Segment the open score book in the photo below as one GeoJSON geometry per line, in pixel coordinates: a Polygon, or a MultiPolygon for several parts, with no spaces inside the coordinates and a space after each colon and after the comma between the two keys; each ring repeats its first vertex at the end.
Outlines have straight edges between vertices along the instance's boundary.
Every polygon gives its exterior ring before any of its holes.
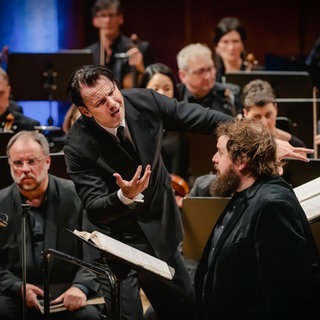
{"type": "Polygon", "coordinates": [[[112,256],[130,263],[135,266],[152,272],[167,279],[172,280],[174,275],[174,269],[165,262],[142,251],[132,247],[124,243],[97,231],[90,232],[74,230],[73,234],[84,240],[94,244],[97,248],[104,251],[112,256]]]}

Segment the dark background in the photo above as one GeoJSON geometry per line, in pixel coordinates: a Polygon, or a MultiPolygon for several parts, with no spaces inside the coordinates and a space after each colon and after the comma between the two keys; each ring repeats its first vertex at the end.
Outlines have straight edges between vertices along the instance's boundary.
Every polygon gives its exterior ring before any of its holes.
{"type": "MultiPolygon", "coordinates": [[[[310,52],[320,34],[319,11],[319,0],[273,0],[260,2],[227,0],[222,1],[206,0],[164,0],[160,1],[144,0],[122,0],[124,11],[125,22],[122,28],[123,33],[129,36],[133,33],[137,34],[140,39],[149,41],[152,47],[154,62],[163,62],[177,72],[176,55],[184,46],[194,42],[205,42],[214,49],[212,39],[214,28],[220,19],[226,16],[237,16],[242,22],[247,32],[247,40],[245,44],[247,52],[253,53],[260,64],[268,70],[284,70],[288,71],[305,70],[304,62],[306,57],[310,52]]],[[[0,0],[0,46],[10,44],[12,51],[24,50],[31,40],[35,40],[35,44],[42,44],[43,40],[53,39],[53,33],[58,34],[58,49],[80,49],[98,40],[98,31],[92,27],[91,16],[91,8],[94,2],[93,0],[31,0],[0,0]],[[50,31],[46,25],[38,26],[33,17],[43,16],[45,12],[38,13],[30,18],[31,11],[39,9],[39,2],[45,2],[49,12],[49,5],[56,7],[57,15],[57,30],[50,31]],[[48,31],[47,38],[31,36],[27,39],[29,28],[48,31]],[[20,20],[25,20],[31,23],[26,26],[20,20]]],[[[289,116],[294,124],[293,133],[305,141],[308,147],[313,147],[312,103],[294,103],[288,102],[279,104],[279,115],[289,116]]],[[[191,147],[196,157],[191,159],[191,166],[197,165],[193,172],[197,174],[207,173],[211,167],[212,149],[203,147],[208,141],[196,142],[191,147]],[[208,150],[208,154],[200,156],[199,151],[208,150]]],[[[54,124],[61,125],[65,112],[70,105],[58,105],[58,121],[54,124]]],[[[26,77],[25,83],[28,83],[28,74],[19,73],[18,77],[26,77]]],[[[49,53],[57,50],[49,44],[47,48],[49,53]]],[[[38,115],[41,107],[32,107],[38,115]]],[[[49,109],[46,104],[41,110],[49,109]]],[[[293,89],[289,82],[288,88],[293,89]]]]}
{"type": "MultiPolygon", "coordinates": [[[[254,54],[260,64],[267,65],[268,69],[301,69],[300,63],[303,59],[310,51],[320,34],[319,12],[320,2],[315,0],[269,1],[260,2],[254,1],[242,1],[226,0],[222,1],[202,0],[195,1],[189,0],[164,0],[160,1],[140,0],[123,0],[125,22],[121,30],[126,34],[136,33],[140,39],[149,41],[152,46],[155,61],[159,61],[167,64],[176,71],[176,54],[184,46],[192,42],[205,42],[213,48],[212,39],[214,27],[223,16],[237,16],[242,22],[247,32],[246,50],[254,54]]],[[[94,1],[90,0],[71,0],[74,14],[68,22],[74,27],[69,28],[68,39],[73,39],[65,44],[70,48],[78,48],[90,44],[97,39],[97,31],[91,26],[91,7],[94,1]]]]}

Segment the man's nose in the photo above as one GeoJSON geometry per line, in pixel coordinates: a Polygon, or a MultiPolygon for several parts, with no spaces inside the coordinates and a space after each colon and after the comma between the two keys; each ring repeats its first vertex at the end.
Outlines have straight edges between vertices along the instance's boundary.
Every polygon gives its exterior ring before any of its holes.
{"type": "Polygon", "coordinates": [[[260,120],[265,127],[267,127],[268,123],[268,120],[264,117],[263,116],[260,120]]]}
{"type": "Polygon", "coordinates": [[[212,160],[212,162],[215,163],[217,163],[217,152],[213,155],[212,160]]]}

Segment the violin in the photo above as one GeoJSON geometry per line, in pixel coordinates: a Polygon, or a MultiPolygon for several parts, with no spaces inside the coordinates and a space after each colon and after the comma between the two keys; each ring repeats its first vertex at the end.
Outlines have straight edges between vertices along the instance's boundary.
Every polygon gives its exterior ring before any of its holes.
{"type": "Polygon", "coordinates": [[[187,182],[181,177],[177,175],[173,174],[171,174],[172,183],[171,184],[174,191],[176,195],[183,197],[187,196],[189,193],[189,187],[187,182]]]}
{"type": "Polygon", "coordinates": [[[249,55],[248,53],[244,62],[246,72],[247,71],[252,71],[258,64],[258,59],[257,61],[253,53],[249,53],[249,55]]]}

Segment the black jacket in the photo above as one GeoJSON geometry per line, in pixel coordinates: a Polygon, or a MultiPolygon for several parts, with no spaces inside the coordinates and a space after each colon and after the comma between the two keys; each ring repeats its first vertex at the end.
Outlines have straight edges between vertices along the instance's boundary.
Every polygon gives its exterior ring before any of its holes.
{"type": "Polygon", "coordinates": [[[206,134],[212,134],[218,122],[229,120],[229,117],[221,113],[206,109],[194,104],[188,104],[169,98],[150,89],[128,89],[122,91],[124,97],[126,122],[137,150],[138,162],[134,162],[111,135],[91,118],[82,117],[77,120],[66,139],[64,151],[67,166],[67,170],[74,182],[78,193],[83,203],[89,217],[95,224],[102,224],[110,228],[106,232],[124,242],[128,242],[126,235],[127,230],[137,223],[151,245],[157,257],[165,260],[173,254],[182,240],[182,231],[179,211],[171,187],[171,178],[162,161],[161,152],[163,137],[163,130],[186,130],[206,134]],[[117,196],[118,188],[113,173],[118,172],[127,180],[131,180],[139,162],[142,164],[144,170],[147,164],[151,164],[151,174],[149,186],[144,192],[144,202],[132,207],[124,205],[117,196]]]}
{"type": "MultiPolygon", "coordinates": [[[[301,319],[308,319],[307,313],[312,307],[310,286],[314,281],[312,274],[313,265],[319,265],[319,257],[307,218],[293,191],[281,177],[275,176],[270,178],[260,179],[247,189],[244,196],[232,215],[214,249],[212,262],[208,267],[208,256],[211,248],[212,234],[209,238],[195,276],[195,286],[200,319],[301,319]],[[208,278],[204,280],[206,272],[208,278]]],[[[233,197],[217,222],[218,225],[225,213],[234,203],[233,197]]]]}

